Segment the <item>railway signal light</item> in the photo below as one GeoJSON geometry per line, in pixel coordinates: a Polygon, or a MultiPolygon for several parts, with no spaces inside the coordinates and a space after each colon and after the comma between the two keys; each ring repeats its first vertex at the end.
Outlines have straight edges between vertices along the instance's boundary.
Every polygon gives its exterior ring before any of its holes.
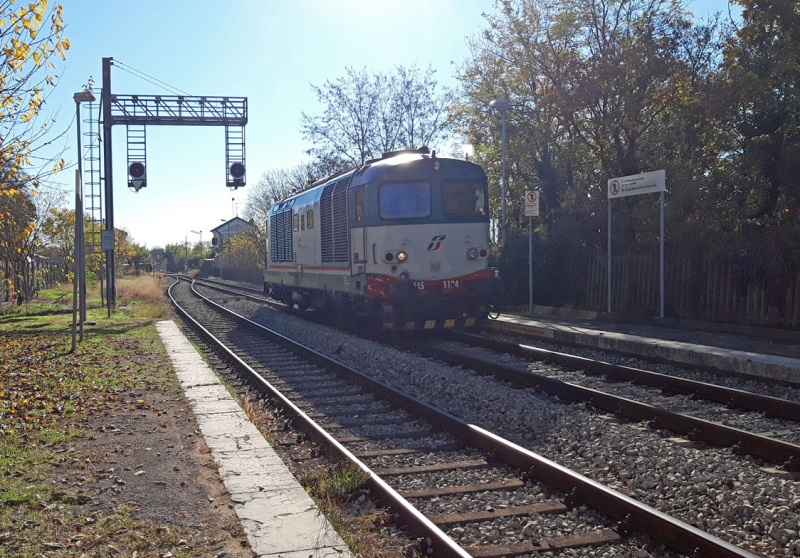
{"type": "Polygon", "coordinates": [[[146,187],[146,168],[143,162],[136,161],[129,164],[128,169],[128,186],[138,192],[142,187],[146,187]]]}
{"type": "Polygon", "coordinates": [[[244,163],[237,162],[231,164],[229,168],[229,174],[231,178],[234,185],[244,185],[245,169],[244,163]]]}

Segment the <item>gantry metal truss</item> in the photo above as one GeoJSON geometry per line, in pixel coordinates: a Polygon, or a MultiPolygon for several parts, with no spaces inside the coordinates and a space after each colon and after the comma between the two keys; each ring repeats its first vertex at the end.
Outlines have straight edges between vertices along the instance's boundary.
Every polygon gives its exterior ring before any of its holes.
{"type": "Polygon", "coordinates": [[[111,94],[111,124],[182,125],[197,125],[246,126],[247,118],[247,97],[168,96],[154,95],[127,95],[111,94]]]}
{"type": "MultiPolygon", "coordinates": [[[[205,126],[224,126],[226,147],[226,186],[236,189],[245,185],[245,138],[244,127],[247,123],[247,97],[235,97],[136,95],[112,94],[111,89],[111,58],[103,58],[103,82],[101,99],[103,128],[103,145],[106,221],[106,231],[114,232],[112,143],[111,130],[114,125],[125,124],[128,128],[128,163],[144,163],[146,159],[146,126],[154,125],[205,126]]],[[[108,303],[109,317],[115,304],[116,290],[114,268],[114,247],[106,250],[106,269],[108,276],[108,303]]],[[[142,187],[146,182],[140,181],[134,186],[142,187]]]]}

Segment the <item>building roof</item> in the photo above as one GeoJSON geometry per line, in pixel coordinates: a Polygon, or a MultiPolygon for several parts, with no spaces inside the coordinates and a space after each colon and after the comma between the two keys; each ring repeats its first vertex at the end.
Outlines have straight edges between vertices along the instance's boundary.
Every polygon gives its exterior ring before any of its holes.
{"type": "Polygon", "coordinates": [[[213,233],[223,234],[223,231],[227,233],[232,227],[237,228],[241,228],[254,227],[254,224],[239,217],[236,217],[210,230],[213,233]]]}

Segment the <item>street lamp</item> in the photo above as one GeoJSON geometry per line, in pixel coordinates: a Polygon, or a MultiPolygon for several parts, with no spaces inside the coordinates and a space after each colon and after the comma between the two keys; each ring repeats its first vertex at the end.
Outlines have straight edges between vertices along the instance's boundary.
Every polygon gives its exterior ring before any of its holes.
{"type": "Polygon", "coordinates": [[[83,218],[82,173],[82,139],[80,129],[80,102],[94,102],[95,98],[90,91],[85,90],[72,95],[76,105],[77,151],[78,166],[76,183],[75,230],[74,264],[73,297],[72,352],[76,350],[76,321],[80,320],[80,341],[83,341],[83,327],[86,320],[86,293],[85,270],[85,252],[83,218]]]}
{"type": "Polygon", "coordinates": [[[501,223],[500,227],[501,237],[501,251],[504,247],[506,236],[506,145],[506,113],[509,107],[509,102],[503,98],[490,101],[489,106],[500,111],[502,119],[502,134],[501,139],[502,143],[501,162],[502,171],[501,184],[501,223]]]}
{"type": "Polygon", "coordinates": [[[191,232],[199,235],[199,240],[202,247],[202,230],[198,231],[192,230],[191,232]]]}

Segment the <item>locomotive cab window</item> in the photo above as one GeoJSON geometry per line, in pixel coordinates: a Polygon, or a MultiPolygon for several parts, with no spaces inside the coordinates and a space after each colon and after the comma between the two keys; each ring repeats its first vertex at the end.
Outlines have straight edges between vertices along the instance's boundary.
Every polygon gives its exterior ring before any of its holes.
{"type": "Polygon", "coordinates": [[[449,218],[477,218],[486,216],[488,213],[486,189],[483,184],[475,182],[443,182],[441,186],[442,209],[445,216],[449,218]]]}
{"type": "Polygon", "coordinates": [[[412,183],[388,183],[381,186],[379,192],[379,210],[381,218],[386,219],[421,218],[431,216],[431,205],[430,184],[426,182],[414,182],[412,183]]]}
{"type": "Polygon", "coordinates": [[[308,210],[306,216],[306,224],[308,229],[312,229],[314,226],[314,214],[313,210],[308,210]]]}
{"type": "Polygon", "coordinates": [[[299,231],[299,214],[295,214],[294,213],[292,223],[293,221],[293,231],[299,231]]]}

